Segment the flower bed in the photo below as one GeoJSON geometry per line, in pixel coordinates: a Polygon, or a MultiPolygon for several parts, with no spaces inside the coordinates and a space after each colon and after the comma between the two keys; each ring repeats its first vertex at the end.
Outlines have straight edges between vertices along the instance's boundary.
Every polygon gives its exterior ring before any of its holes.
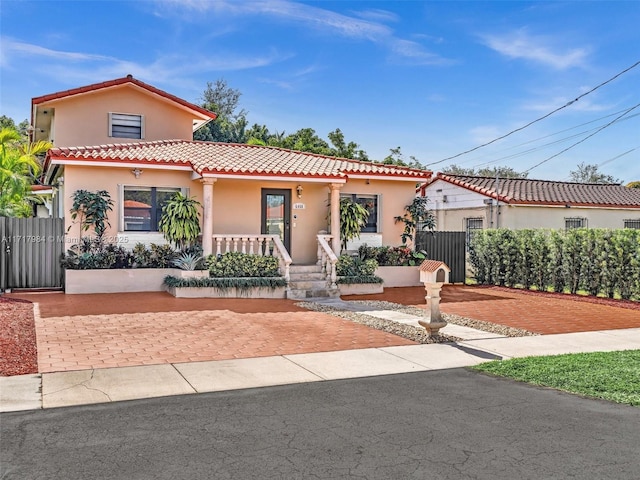
{"type": "Polygon", "coordinates": [[[286,298],[286,280],[282,277],[266,277],[204,278],[180,278],[172,276],[168,276],[163,280],[167,290],[172,296],[183,298],[286,298]]]}

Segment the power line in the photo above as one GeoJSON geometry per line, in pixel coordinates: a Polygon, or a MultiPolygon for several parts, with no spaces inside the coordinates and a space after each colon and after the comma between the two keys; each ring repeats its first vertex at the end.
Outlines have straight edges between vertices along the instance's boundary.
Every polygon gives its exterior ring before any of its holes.
{"type": "Polygon", "coordinates": [[[625,73],[640,65],[640,61],[639,61],[602,83],[572,100],[560,107],[543,116],[536,119],[493,140],[452,156],[425,165],[426,167],[442,163],[472,152],[501,140],[534,124],[545,119],[563,109],[575,103],[584,97],[616,79],[625,73]]]}
{"type": "Polygon", "coordinates": [[[545,159],[526,170],[522,173],[529,173],[533,169],[560,155],[565,152],[583,142],[615,123],[620,119],[636,108],[640,107],[640,103],[629,109],[624,113],[615,119],[600,128],[591,134],[561,151],[545,159]]]}

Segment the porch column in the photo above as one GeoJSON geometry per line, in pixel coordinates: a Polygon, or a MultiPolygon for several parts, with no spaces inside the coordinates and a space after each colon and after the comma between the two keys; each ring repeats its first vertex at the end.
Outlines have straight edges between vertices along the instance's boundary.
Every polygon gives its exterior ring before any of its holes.
{"type": "Polygon", "coordinates": [[[329,185],[330,191],[330,226],[332,238],[332,248],[335,254],[339,256],[341,251],[340,230],[340,189],[342,188],[342,184],[337,184],[333,183],[329,185]]]}
{"type": "Polygon", "coordinates": [[[205,257],[213,253],[213,241],[212,237],[213,233],[213,185],[217,179],[213,178],[203,178],[201,181],[203,185],[203,221],[202,240],[203,254],[205,257]]]}

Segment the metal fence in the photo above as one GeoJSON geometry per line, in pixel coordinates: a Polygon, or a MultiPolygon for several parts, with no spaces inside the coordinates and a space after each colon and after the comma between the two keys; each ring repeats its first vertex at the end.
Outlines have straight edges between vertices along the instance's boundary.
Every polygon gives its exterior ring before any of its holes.
{"type": "Polygon", "coordinates": [[[424,250],[428,253],[428,258],[441,261],[447,264],[451,270],[450,279],[451,283],[464,283],[466,275],[465,231],[444,232],[438,231],[432,233],[430,232],[420,231],[416,233],[416,250],[424,250]]]}
{"type": "Polygon", "coordinates": [[[14,218],[0,217],[0,291],[16,288],[63,288],[63,271],[60,265],[60,259],[65,250],[64,229],[64,220],[51,218],[14,218]]]}

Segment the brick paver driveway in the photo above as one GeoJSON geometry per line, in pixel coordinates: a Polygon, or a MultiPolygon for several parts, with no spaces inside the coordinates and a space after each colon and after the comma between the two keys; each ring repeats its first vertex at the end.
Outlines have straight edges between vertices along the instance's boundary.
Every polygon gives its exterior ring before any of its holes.
{"type": "MultiPolygon", "coordinates": [[[[442,312],[523,329],[542,334],[566,333],[631,328],[640,328],[640,304],[632,302],[608,302],[604,300],[565,295],[541,294],[534,292],[520,292],[516,290],[496,287],[476,287],[456,285],[447,285],[442,289],[440,302],[442,312]],[[603,301],[611,304],[598,304],[603,301]]],[[[346,300],[355,299],[369,299],[382,300],[421,307],[425,305],[425,291],[423,287],[401,287],[385,289],[384,294],[342,297],[346,300]]]]}
{"type": "MultiPolygon", "coordinates": [[[[305,310],[289,300],[217,299],[177,299],[164,292],[76,295],[53,293],[13,295],[37,303],[36,327],[39,372],[45,372],[153,364],[245,358],[415,344],[409,340],[326,314],[305,310]]],[[[640,327],[640,307],[635,303],[637,309],[515,292],[507,289],[471,287],[455,285],[443,288],[441,307],[443,312],[520,328],[543,334],[559,333],[640,327]]],[[[346,300],[384,300],[407,305],[424,306],[424,289],[420,287],[385,289],[384,294],[342,297],[346,300]]]]}
{"type": "Polygon", "coordinates": [[[339,318],[297,307],[292,300],[217,299],[177,299],[164,292],[111,294],[65,295],[60,293],[20,295],[37,304],[36,327],[39,372],[43,373],[58,371],[255,357],[302,353],[321,352],[415,344],[415,342],[339,318]]]}

